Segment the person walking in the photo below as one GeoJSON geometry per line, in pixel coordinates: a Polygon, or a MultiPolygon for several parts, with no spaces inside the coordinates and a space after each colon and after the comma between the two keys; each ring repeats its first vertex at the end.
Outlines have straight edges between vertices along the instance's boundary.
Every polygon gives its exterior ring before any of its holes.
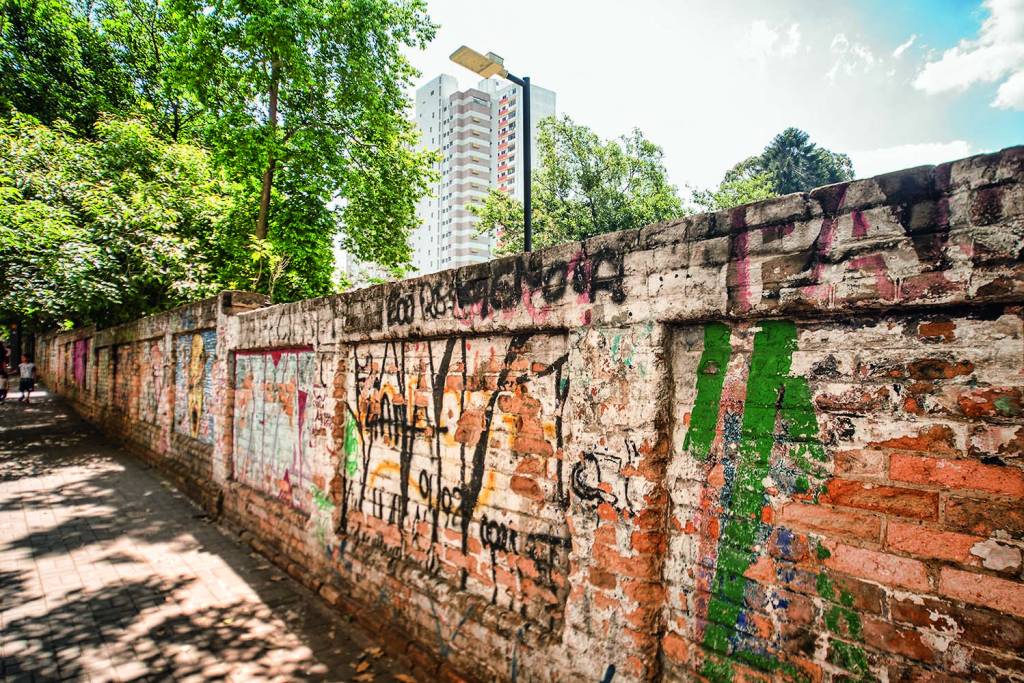
{"type": "Polygon", "coordinates": [[[30,403],[30,397],[35,385],[36,373],[36,365],[30,361],[28,355],[22,355],[21,362],[18,367],[20,380],[19,381],[19,391],[22,393],[18,400],[21,402],[30,403]]]}

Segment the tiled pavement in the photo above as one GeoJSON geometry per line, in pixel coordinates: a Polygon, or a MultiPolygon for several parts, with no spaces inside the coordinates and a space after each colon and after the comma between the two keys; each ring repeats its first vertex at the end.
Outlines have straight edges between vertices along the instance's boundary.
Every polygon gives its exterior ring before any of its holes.
{"type": "Polygon", "coordinates": [[[402,663],[382,655],[370,638],[214,524],[148,466],[118,450],[56,400],[38,391],[31,407],[11,401],[0,404],[0,680],[187,680],[191,681],[328,680],[412,681],[402,663]]]}

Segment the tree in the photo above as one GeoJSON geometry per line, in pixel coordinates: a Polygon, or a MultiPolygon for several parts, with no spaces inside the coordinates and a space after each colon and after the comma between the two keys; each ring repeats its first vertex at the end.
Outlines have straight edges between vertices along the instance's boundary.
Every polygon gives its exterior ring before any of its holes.
{"type": "Polygon", "coordinates": [[[178,31],[174,34],[175,73],[210,114],[209,144],[254,205],[253,234],[257,240],[268,240],[289,262],[280,293],[282,299],[321,295],[330,289],[332,238],[341,228],[344,248],[361,259],[392,266],[409,262],[408,232],[417,224],[415,202],[427,191],[433,154],[414,150],[416,138],[413,124],[403,115],[409,103],[403,91],[416,73],[402,52],[406,47],[423,47],[435,32],[419,0],[169,0],[178,31]]]}
{"type": "Polygon", "coordinates": [[[216,293],[222,288],[246,283],[221,279],[225,260],[238,263],[238,253],[230,253],[230,244],[241,244],[245,256],[245,239],[225,217],[232,215],[232,188],[214,169],[206,152],[193,146],[165,143],[138,120],[100,119],[91,139],[79,138],[66,123],[48,127],[31,117],[18,114],[0,123],[0,319],[22,319],[45,325],[65,322],[109,324],[124,321],[216,293]]]}
{"type": "Polygon", "coordinates": [[[818,146],[810,141],[807,132],[791,127],[774,137],[761,154],[740,162],[725,174],[724,183],[753,178],[766,173],[772,178],[773,189],[776,194],[781,195],[805,191],[824,185],[853,179],[854,173],[851,160],[846,154],[836,153],[818,146]]]}
{"type": "Polygon", "coordinates": [[[97,0],[96,4],[90,3],[91,19],[109,43],[122,70],[129,76],[137,94],[137,114],[145,117],[158,134],[173,141],[199,141],[204,131],[205,111],[174,70],[180,58],[175,52],[176,18],[164,0],[97,0]]]}
{"type": "Polygon", "coordinates": [[[102,34],[66,0],[0,0],[0,112],[8,113],[14,110],[31,115],[48,124],[61,120],[69,121],[80,134],[90,135],[101,113],[125,112],[131,109],[135,98],[129,78],[118,62],[113,48],[102,34]]]}
{"type": "Polygon", "coordinates": [[[761,173],[756,175],[733,177],[728,177],[714,190],[696,190],[691,195],[691,201],[702,211],[711,212],[723,210],[750,203],[778,196],[774,189],[774,182],[772,176],[768,173],[761,173]]]}
{"type": "MultiPolygon", "coordinates": [[[[636,129],[619,139],[603,140],[589,129],[565,117],[543,119],[539,124],[537,146],[540,165],[533,175],[533,214],[534,246],[542,247],[614,231],[634,228],[683,215],[684,209],[675,188],[668,182],[662,160],[662,150],[636,129]]],[[[492,190],[484,202],[470,208],[479,217],[478,226],[481,231],[496,231],[499,236],[499,253],[514,253],[523,249],[523,208],[519,201],[498,190],[492,190]]]]}

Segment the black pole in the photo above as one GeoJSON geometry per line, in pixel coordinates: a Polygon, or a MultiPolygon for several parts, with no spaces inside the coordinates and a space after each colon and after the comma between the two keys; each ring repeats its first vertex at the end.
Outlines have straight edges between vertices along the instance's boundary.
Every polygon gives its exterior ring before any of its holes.
{"type": "Polygon", "coordinates": [[[532,252],[532,182],[531,145],[532,139],[531,116],[531,98],[530,77],[523,77],[523,113],[524,131],[521,132],[525,135],[523,149],[524,189],[524,252],[532,252]]]}
{"type": "Polygon", "coordinates": [[[532,141],[531,118],[530,90],[530,77],[519,78],[511,74],[506,74],[506,78],[521,87],[523,91],[522,105],[523,117],[523,130],[519,131],[521,136],[525,130],[525,137],[523,143],[523,152],[522,165],[525,171],[523,182],[524,224],[524,252],[532,252],[532,169],[531,158],[532,152],[531,145],[532,141]]]}

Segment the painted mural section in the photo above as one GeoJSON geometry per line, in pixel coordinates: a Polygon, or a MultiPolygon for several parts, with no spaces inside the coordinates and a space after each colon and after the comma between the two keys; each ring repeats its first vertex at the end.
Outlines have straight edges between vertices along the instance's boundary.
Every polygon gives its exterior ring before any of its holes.
{"type": "Polygon", "coordinates": [[[164,355],[164,343],[162,338],[158,339],[143,340],[138,344],[140,376],[139,411],[139,419],[150,424],[158,424],[160,420],[160,406],[166,397],[164,355]]]}
{"type": "Polygon", "coordinates": [[[313,468],[311,442],[315,429],[313,388],[316,366],[315,355],[310,349],[238,352],[235,356],[233,439],[233,466],[235,479],[304,511],[311,510],[313,468]]]}
{"type": "Polygon", "coordinates": [[[212,375],[217,343],[216,330],[204,330],[175,336],[175,431],[211,445],[214,439],[213,382],[212,375]]]}
{"type": "Polygon", "coordinates": [[[344,442],[341,530],[353,543],[380,543],[385,553],[403,557],[494,604],[528,615],[547,628],[560,620],[567,590],[566,573],[570,541],[563,513],[569,502],[562,465],[562,412],[568,388],[566,341],[562,335],[526,334],[507,337],[455,337],[434,341],[407,341],[357,345],[352,352],[344,442]]]}
{"type": "Polygon", "coordinates": [[[88,376],[88,363],[90,347],[90,340],[87,338],[73,341],[72,356],[72,363],[73,377],[76,384],[81,388],[87,388],[88,376]]]}

